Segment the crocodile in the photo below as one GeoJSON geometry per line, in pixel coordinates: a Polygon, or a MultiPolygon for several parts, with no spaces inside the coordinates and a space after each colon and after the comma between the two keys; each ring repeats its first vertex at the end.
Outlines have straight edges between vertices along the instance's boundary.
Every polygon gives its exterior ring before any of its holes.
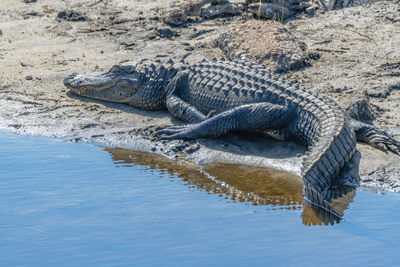
{"type": "Polygon", "coordinates": [[[172,115],[188,124],[167,127],[157,131],[161,139],[195,139],[205,137],[218,137],[232,131],[272,131],[283,139],[291,139],[308,147],[307,151],[302,163],[301,175],[303,179],[303,195],[305,200],[339,218],[343,216],[330,205],[329,189],[337,183],[341,173],[356,151],[357,139],[383,150],[388,150],[400,153],[400,143],[382,129],[353,119],[344,112],[335,101],[328,97],[312,93],[300,87],[298,83],[284,79],[262,65],[242,60],[213,59],[202,61],[192,65],[183,62],[175,63],[171,60],[166,63],[157,62],[153,64],[142,62],[130,66],[115,65],[107,72],[73,73],[64,78],[64,85],[75,94],[86,97],[113,102],[125,103],[136,108],[148,110],[156,110],[167,109],[172,115]]]}

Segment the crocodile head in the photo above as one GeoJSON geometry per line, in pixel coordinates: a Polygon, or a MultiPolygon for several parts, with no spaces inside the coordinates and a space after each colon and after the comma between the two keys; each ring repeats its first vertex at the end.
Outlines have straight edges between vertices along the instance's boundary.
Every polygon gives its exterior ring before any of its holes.
{"type": "Polygon", "coordinates": [[[135,95],[140,85],[139,76],[134,66],[120,66],[116,65],[106,72],[94,72],[82,74],[74,73],[67,76],[64,80],[64,85],[74,93],[81,96],[113,102],[126,103],[135,95]]]}

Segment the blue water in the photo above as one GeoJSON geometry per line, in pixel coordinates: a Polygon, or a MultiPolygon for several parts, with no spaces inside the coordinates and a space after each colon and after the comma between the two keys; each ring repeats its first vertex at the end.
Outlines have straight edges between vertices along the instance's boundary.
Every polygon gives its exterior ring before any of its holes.
{"type": "Polygon", "coordinates": [[[248,202],[233,201],[218,194],[210,194],[207,186],[185,178],[191,176],[191,170],[168,170],[165,166],[179,169],[175,163],[157,163],[157,159],[152,159],[150,163],[142,165],[138,163],[151,156],[141,155],[142,159],[129,161],[119,159],[117,155],[96,146],[66,142],[55,139],[21,136],[0,131],[0,266],[277,266],[308,266],[312,265],[335,266],[378,266],[399,264],[400,238],[400,195],[388,192],[378,194],[370,190],[359,189],[345,213],[345,221],[333,225],[307,226],[303,224],[301,205],[295,204],[292,208],[269,204],[256,206],[248,202]]]}

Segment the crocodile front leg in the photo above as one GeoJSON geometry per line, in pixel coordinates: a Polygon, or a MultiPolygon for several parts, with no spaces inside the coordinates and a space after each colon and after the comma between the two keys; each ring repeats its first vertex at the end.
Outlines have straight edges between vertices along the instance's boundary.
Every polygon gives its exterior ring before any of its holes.
{"type": "Polygon", "coordinates": [[[192,106],[177,96],[173,95],[171,95],[167,100],[166,104],[167,108],[171,114],[175,117],[187,122],[194,123],[198,123],[203,121],[207,119],[207,116],[202,113],[193,106],[192,106]]]}
{"type": "Polygon", "coordinates": [[[184,121],[192,123],[198,123],[204,121],[208,117],[198,110],[192,105],[183,100],[180,95],[182,90],[188,87],[189,81],[189,71],[181,71],[176,77],[169,82],[166,89],[168,93],[167,94],[166,104],[167,108],[172,115],[177,118],[184,121]]]}
{"type": "Polygon", "coordinates": [[[220,136],[232,130],[245,130],[252,129],[256,130],[269,129],[277,129],[282,128],[287,125],[292,114],[292,110],[287,107],[289,106],[275,105],[268,103],[254,103],[240,106],[214,116],[199,123],[177,126],[168,127],[157,132],[159,134],[164,134],[163,139],[193,139],[211,136],[220,136]]]}

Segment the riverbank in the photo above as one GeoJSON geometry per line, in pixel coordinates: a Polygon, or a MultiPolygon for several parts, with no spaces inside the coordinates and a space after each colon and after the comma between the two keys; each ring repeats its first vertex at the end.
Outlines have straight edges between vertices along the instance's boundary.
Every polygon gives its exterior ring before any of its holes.
{"type": "MultiPolygon", "coordinates": [[[[215,40],[223,34],[250,21],[244,16],[226,17],[209,20],[193,20],[180,27],[169,27],[160,18],[184,2],[170,0],[159,3],[152,1],[105,0],[101,1],[59,1],[39,0],[35,2],[18,1],[11,5],[0,2],[0,58],[2,65],[0,72],[0,128],[28,135],[41,135],[150,152],[203,164],[214,162],[226,162],[269,167],[299,173],[304,148],[292,143],[276,141],[259,137],[230,135],[220,139],[203,139],[187,142],[177,140],[168,142],[159,140],[155,134],[156,129],[180,122],[164,111],[149,112],[136,109],[123,105],[86,99],[70,94],[62,84],[63,78],[70,73],[107,70],[114,64],[132,64],[144,58],[166,61],[170,59],[180,61],[183,57],[188,62],[195,62],[201,59],[226,56],[222,50],[216,46],[215,40]]],[[[367,5],[336,10],[311,16],[305,14],[279,25],[298,41],[304,43],[305,64],[282,74],[290,79],[296,79],[305,87],[315,92],[331,96],[344,108],[361,99],[368,101],[375,124],[386,128],[399,138],[400,130],[399,102],[400,96],[400,7],[397,1],[383,1],[367,5]]],[[[398,156],[382,152],[359,143],[360,156],[359,171],[362,186],[400,191],[400,161],[398,156]]]]}

